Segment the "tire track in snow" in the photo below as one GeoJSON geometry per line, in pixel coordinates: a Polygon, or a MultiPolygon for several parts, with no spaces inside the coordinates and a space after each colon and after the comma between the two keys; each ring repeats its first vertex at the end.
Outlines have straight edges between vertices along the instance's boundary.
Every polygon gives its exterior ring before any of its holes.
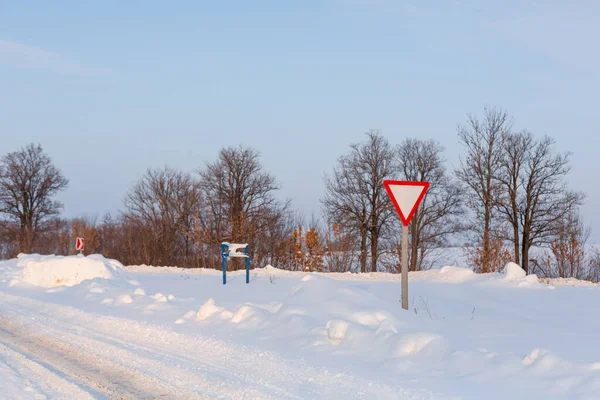
{"type": "Polygon", "coordinates": [[[5,315],[0,315],[0,342],[14,353],[28,359],[47,371],[45,377],[54,375],[60,379],[66,379],[89,396],[81,394],[74,398],[86,398],[139,399],[171,398],[202,399],[193,393],[182,393],[182,389],[176,390],[153,378],[144,375],[138,372],[125,369],[117,364],[98,359],[60,340],[44,336],[9,322],[5,315]]]}
{"type": "MultiPolygon", "coordinates": [[[[180,365],[166,363],[167,359],[157,354],[152,358],[148,358],[103,341],[92,339],[83,335],[86,330],[74,325],[66,325],[59,329],[51,326],[56,324],[42,316],[32,318],[8,309],[4,303],[0,308],[0,330],[7,330],[14,336],[18,336],[17,342],[12,344],[23,352],[28,352],[37,356],[64,374],[80,381],[85,385],[97,386],[111,398],[140,399],[152,399],[156,398],[179,399],[227,398],[236,399],[262,398],[267,399],[275,398],[266,393],[230,384],[234,379],[207,377],[202,373],[193,374],[180,368],[180,365]],[[77,330],[79,334],[73,334],[68,330],[77,330]]],[[[126,345],[132,349],[133,345],[126,345]]]]}
{"type": "Polygon", "coordinates": [[[45,336],[59,337],[78,347],[78,351],[93,354],[95,358],[119,364],[123,367],[137,370],[161,380],[165,380],[174,387],[184,387],[212,398],[266,398],[289,399],[308,398],[312,399],[325,398],[431,399],[435,396],[427,391],[406,391],[317,368],[298,362],[291,362],[273,354],[242,346],[238,346],[213,339],[186,335],[163,328],[126,319],[89,314],[71,307],[47,304],[34,300],[0,293],[0,314],[10,313],[15,318],[37,323],[35,329],[45,336]]]}
{"type": "Polygon", "coordinates": [[[86,390],[58,375],[57,372],[52,370],[35,360],[12,348],[5,340],[7,333],[0,329],[0,365],[6,366],[14,375],[14,380],[21,380],[19,387],[11,388],[3,388],[2,392],[4,396],[14,396],[17,398],[33,398],[37,399],[56,398],[65,398],[86,400],[88,399],[92,400],[99,397],[90,395],[95,390],[86,390]]]}

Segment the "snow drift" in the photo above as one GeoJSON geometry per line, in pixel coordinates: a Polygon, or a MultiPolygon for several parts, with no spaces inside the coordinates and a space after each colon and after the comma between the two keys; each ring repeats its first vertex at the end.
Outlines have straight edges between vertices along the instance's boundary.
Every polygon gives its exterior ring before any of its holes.
{"type": "Polygon", "coordinates": [[[16,279],[12,284],[21,282],[43,287],[74,286],[86,280],[98,278],[109,279],[113,278],[122,271],[123,267],[121,263],[115,260],[107,259],[100,255],[91,255],[86,257],[79,255],[74,256],[36,255],[28,255],[20,254],[17,258],[16,266],[22,268],[16,279]]]}
{"type": "Polygon", "coordinates": [[[513,281],[523,279],[526,277],[526,272],[517,264],[513,262],[508,262],[510,263],[507,263],[504,269],[504,273],[505,275],[504,279],[507,281],[513,281]]]}

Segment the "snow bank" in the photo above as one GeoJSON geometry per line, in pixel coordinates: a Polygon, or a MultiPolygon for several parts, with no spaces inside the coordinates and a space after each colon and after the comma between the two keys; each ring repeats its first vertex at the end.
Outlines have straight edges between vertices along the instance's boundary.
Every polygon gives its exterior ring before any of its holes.
{"type": "Polygon", "coordinates": [[[509,281],[513,281],[523,279],[526,277],[526,272],[517,264],[512,262],[508,262],[510,263],[507,263],[504,269],[504,280],[509,281]]]}
{"type": "Polygon", "coordinates": [[[43,287],[74,286],[86,280],[98,278],[111,279],[115,277],[123,268],[122,264],[115,260],[107,259],[100,255],[91,255],[86,257],[78,255],[74,256],[57,256],[28,255],[20,254],[17,258],[16,266],[22,268],[17,278],[12,284],[21,282],[43,287]]]}
{"type": "MultiPolygon", "coordinates": [[[[380,396],[376,398],[459,398],[458,393],[466,398],[513,399],[548,398],[573,399],[596,398],[600,390],[600,353],[596,346],[600,317],[596,304],[600,298],[599,285],[588,283],[582,288],[544,286],[547,282],[575,286],[585,284],[575,280],[538,280],[535,275],[527,275],[517,264],[509,263],[501,273],[476,274],[471,269],[449,266],[434,270],[409,273],[409,311],[401,309],[401,275],[383,273],[361,274],[348,273],[328,274],[284,271],[268,266],[252,270],[250,285],[245,283],[245,271],[231,271],[227,286],[221,284],[221,271],[198,269],[127,267],[117,282],[97,280],[69,289],[46,290],[44,301],[71,305],[94,313],[84,323],[96,323],[99,312],[119,321],[135,320],[162,327],[153,341],[162,346],[177,346],[186,335],[219,337],[247,348],[259,347],[261,358],[274,351],[292,359],[338,370],[343,369],[374,380],[453,391],[447,396],[380,396]]],[[[2,292],[30,295],[28,288],[2,286],[35,261],[47,267],[50,261],[66,260],[88,262],[85,257],[55,258],[24,256],[0,264],[0,303],[7,298],[2,292]]],[[[177,348],[178,354],[203,352],[201,346],[177,348]]],[[[243,367],[249,369],[263,361],[257,357],[243,367]]],[[[312,388],[299,397],[317,398],[312,388]]],[[[141,338],[145,337],[126,325],[124,331],[132,331],[141,338]]],[[[73,314],[56,312],[62,318],[71,318],[73,314]]],[[[113,274],[120,270],[118,266],[108,271],[113,274]]],[[[227,352],[223,359],[232,359],[227,352]]],[[[296,387],[291,380],[287,387],[296,387]]]]}

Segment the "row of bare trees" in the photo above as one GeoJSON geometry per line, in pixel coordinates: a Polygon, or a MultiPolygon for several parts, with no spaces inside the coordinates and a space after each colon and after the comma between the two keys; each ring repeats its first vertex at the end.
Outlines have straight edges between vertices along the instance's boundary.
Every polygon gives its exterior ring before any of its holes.
{"type": "Polygon", "coordinates": [[[458,127],[458,137],[463,149],[459,168],[452,174],[447,174],[441,144],[431,140],[407,139],[395,147],[377,131],[368,132],[364,142],[351,145],[348,153],[340,157],[332,174],[326,178],[326,192],[322,202],[327,216],[359,239],[360,271],[367,272],[367,259],[371,260],[370,271],[376,271],[378,266],[394,269],[395,263],[389,264],[389,254],[400,255],[399,224],[381,184],[386,179],[399,179],[430,182],[431,186],[409,226],[409,269],[413,271],[426,268],[432,250],[445,246],[448,239],[463,235],[472,241],[465,249],[468,262],[479,272],[500,271],[509,260],[518,263],[528,272],[533,262],[535,272],[545,276],[576,277],[589,280],[598,275],[600,255],[586,245],[590,229],[585,229],[578,212],[585,195],[569,188],[567,182],[570,153],[555,152],[553,139],[547,136],[537,137],[526,131],[515,131],[507,112],[497,108],[485,108],[481,118],[469,114],[467,123],[458,127]]]}
{"type": "MultiPolygon", "coordinates": [[[[31,145],[7,155],[0,161],[0,236],[0,258],[9,258],[20,252],[28,253],[35,252],[65,254],[74,253],[73,238],[79,236],[86,238],[86,253],[101,253],[108,257],[117,258],[127,264],[167,265],[193,267],[218,268],[221,262],[219,248],[220,242],[249,243],[253,262],[259,265],[270,264],[281,267],[301,265],[303,269],[322,270],[325,257],[321,238],[315,225],[303,233],[299,228],[300,220],[292,211],[288,202],[279,202],[274,195],[279,187],[273,175],[264,170],[256,150],[242,147],[223,148],[214,162],[208,163],[193,174],[166,167],[148,170],[130,189],[125,196],[123,209],[115,218],[107,214],[102,220],[82,219],[65,220],[58,217],[63,205],[53,200],[57,192],[66,187],[67,181],[55,167],[39,145],[31,145]],[[290,243],[295,231],[299,231],[294,244],[290,243]],[[310,257],[298,256],[297,251],[309,253],[310,257]]],[[[331,243],[341,242],[339,233],[332,233],[328,239],[331,243]]],[[[233,268],[237,267],[236,260],[232,260],[233,268]]]]}
{"type": "Polygon", "coordinates": [[[259,153],[252,149],[238,147],[222,149],[216,161],[205,165],[195,175],[169,168],[150,170],[128,191],[124,203],[124,209],[118,221],[118,234],[124,235],[121,241],[123,248],[117,255],[127,263],[140,263],[152,265],[180,265],[190,267],[214,268],[220,266],[219,244],[224,241],[250,244],[254,261],[260,265],[266,262],[275,263],[279,262],[278,252],[284,246],[291,215],[288,204],[278,202],[273,195],[279,186],[272,175],[264,170],[259,160],[259,153]]]}
{"type": "Polygon", "coordinates": [[[465,150],[457,176],[465,186],[466,203],[472,211],[469,228],[477,245],[474,258],[482,272],[496,271],[508,259],[521,265],[525,271],[529,270],[531,249],[537,246],[548,246],[558,239],[564,219],[577,213],[584,195],[569,188],[566,179],[570,170],[569,161],[570,153],[558,153],[553,150],[554,140],[548,136],[536,137],[528,131],[514,131],[511,121],[506,111],[487,107],[481,119],[470,116],[466,125],[459,127],[459,139],[465,150]],[[507,241],[512,249],[507,254],[504,245],[507,241]]]}
{"type": "Polygon", "coordinates": [[[19,252],[72,253],[72,237],[85,236],[88,251],[119,259],[128,264],[169,265],[215,268],[220,266],[219,244],[223,241],[249,243],[254,263],[261,266],[269,263],[280,268],[326,271],[396,271],[400,260],[400,223],[382,183],[386,178],[430,182],[430,187],[409,226],[409,269],[415,271],[429,268],[436,254],[452,240],[467,237],[471,242],[466,251],[469,262],[479,272],[496,272],[508,261],[519,263],[525,270],[548,276],[574,277],[597,280],[600,257],[585,248],[590,229],[584,226],[577,209],[585,196],[568,188],[569,153],[556,152],[550,137],[537,137],[526,131],[515,131],[507,111],[487,107],[480,118],[469,114],[466,124],[458,126],[458,137],[463,149],[458,170],[448,172],[442,146],[436,141],[413,137],[394,144],[377,130],[367,132],[363,141],[351,144],[324,180],[323,219],[314,218],[307,222],[291,209],[290,203],[277,200],[276,194],[280,187],[274,176],[263,168],[257,150],[241,147],[224,147],[215,159],[191,174],[167,167],[148,170],[125,194],[123,210],[114,217],[108,215],[101,219],[60,219],[62,205],[54,199],[56,194],[68,186],[67,180],[38,145],[33,144],[4,156],[0,162],[0,257],[7,258],[19,252]]]}
{"type": "MultiPolygon", "coordinates": [[[[377,131],[369,131],[364,142],[351,145],[349,153],[340,157],[332,175],[325,178],[326,193],[322,201],[328,218],[360,238],[359,251],[361,272],[367,272],[367,260],[370,259],[370,271],[377,271],[381,256],[398,253],[400,240],[398,218],[382,183],[387,179],[399,179],[417,181],[429,181],[431,185],[413,219],[409,229],[409,269],[413,271],[423,269],[427,253],[434,248],[444,246],[450,235],[460,232],[461,228],[459,220],[464,211],[459,185],[447,175],[442,156],[443,147],[433,140],[407,139],[395,147],[377,131]]],[[[391,263],[393,267],[398,263],[391,263]]]]}

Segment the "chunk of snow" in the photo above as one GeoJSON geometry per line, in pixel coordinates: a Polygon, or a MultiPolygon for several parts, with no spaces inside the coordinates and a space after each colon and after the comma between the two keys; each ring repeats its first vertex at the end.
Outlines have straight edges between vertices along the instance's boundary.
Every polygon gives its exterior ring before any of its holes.
{"type": "Polygon", "coordinates": [[[231,322],[237,324],[245,322],[246,326],[252,327],[256,327],[260,325],[265,322],[269,315],[269,313],[264,309],[247,304],[240,307],[233,315],[231,318],[231,322]]]}
{"type": "Polygon", "coordinates": [[[220,317],[225,320],[231,319],[233,317],[234,313],[228,310],[225,310],[221,312],[220,317]]]}
{"type": "Polygon", "coordinates": [[[468,281],[475,278],[477,276],[472,269],[465,268],[453,266],[445,266],[440,269],[439,273],[443,276],[443,280],[455,283],[460,283],[468,281]]]}
{"type": "Polygon", "coordinates": [[[539,283],[539,279],[538,279],[537,275],[533,274],[529,275],[528,275],[522,280],[524,281],[520,282],[518,286],[521,287],[529,287],[535,285],[539,283]]]}
{"type": "Polygon", "coordinates": [[[281,270],[279,270],[279,269],[272,266],[273,265],[267,264],[264,268],[263,267],[264,271],[271,273],[275,273],[281,270]]]}
{"type": "Polygon", "coordinates": [[[190,319],[196,315],[196,311],[188,311],[188,312],[184,314],[184,318],[186,319],[190,319]]]}
{"type": "Polygon", "coordinates": [[[526,272],[517,264],[512,262],[508,262],[510,263],[507,263],[504,269],[504,280],[509,281],[513,281],[525,278],[526,276],[526,272]]]}
{"type": "Polygon", "coordinates": [[[329,320],[326,324],[325,329],[328,337],[331,342],[335,344],[340,344],[344,340],[346,333],[348,329],[348,322],[341,320],[329,320]]]}
{"type": "Polygon", "coordinates": [[[408,334],[404,335],[399,338],[398,345],[394,354],[396,356],[401,356],[414,355],[418,353],[424,353],[426,349],[431,350],[427,353],[432,354],[442,355],[446,346],[446,340],[438,334],[426,332],[420,332],[418,333],[408,334]]]}
{"type": "Polygon", "coordinates": [[[77,285],[83,281],[97,278],[110,279],[115,277],[122,269],[119,263],[113,260],[106,259],[100,255],[95,255],[86,257],[82,256],[54,256],[26,255],[20,254],[17,262],[17,266],[22,268],[20,275],[18,278],[19,281],[37,286],[46,287],[71,286],[77,285]]]}
{"type": "Polygon", "coordinates": [[[157,302],[167,302],[168,300],[166,296],[161,293],[157,293],[151,297],[157,302]]]}
{"type": "Polygon", "coordinates": [[[561,364],[561,360],[554,354],[547,350],[543,349],[535,348],[523,359],[522,363],[526,366],[532,368],[538,372],[536,373],[544,373],[553,371],[557,365],[561,364]]]}
{"type": "Polygon", "coordinates": [[[129,295],[121,295],[116,298],[117,303],[125,304],[129,304],[133,303],[133,298],[129,295]]]}
{"type": "Polygon", "coordinates": [[[390,317],[386,313],[377,311],[375,312],[358,312],[353,314],[352,317],[353,320],[358,323],[372,328],[376,328],[384,321],[388,320],[390,317]]]}
{"type": "Polygon", "coordinates": [[[206,301],[200,308],[196,315],[197,320],[204,320],[217,313],[223,310],[223,308],[221,307],[216,306],[214,299],[211,298],[206,301]]]}
{"type": "Polygon", "coordinates": [[[248,245],[249,244],[244,244],[232,243],[224,242],[221,244],[227,245],[228,249],[228,256],[231,257],[239,257],[244,258],[249,257],[243,252],[238,252],[238,250],[244,250],[244,252],[248,245]]]}

